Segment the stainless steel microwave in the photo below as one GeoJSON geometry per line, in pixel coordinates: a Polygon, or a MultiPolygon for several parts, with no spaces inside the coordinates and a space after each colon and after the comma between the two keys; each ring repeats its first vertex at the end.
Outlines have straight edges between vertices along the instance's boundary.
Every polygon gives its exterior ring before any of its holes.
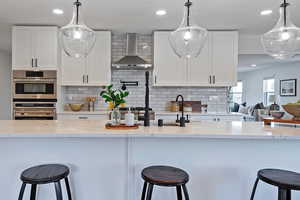
{"type": "Polygon", "coordinates": [[[55,71],[32,71],[18,70],[14,70],[13,73],[13,98],[16,99],[56,99],[57,97],[57,72],[55,71]]]}

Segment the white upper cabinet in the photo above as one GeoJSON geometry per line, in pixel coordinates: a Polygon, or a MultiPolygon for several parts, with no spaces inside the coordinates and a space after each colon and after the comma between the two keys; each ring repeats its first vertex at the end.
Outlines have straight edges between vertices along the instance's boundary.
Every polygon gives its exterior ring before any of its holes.
{"type": "Polygon", "coordinates": [[[169,43],[169,39],[168,39],[170,32],[166,31],[161,31],[157,32],[154,32],[154,86],[177,86],[184,85],[186,81],[186,62],[184,59],[180,59],[173,51],[169,43]]]}
{"type": "Polygon", "coordinates": [[[35,39],[34,37],[35,43],[34,41],[35,46],[34,51],[35,49],[35,55],[37,67],[46,68],[57,68],[58,48],[58,29],[55,27],[44,27],[42,28],[36,28],[35,34],[34,35],[35,39]]]}
{"type": "Polygon", "coordinates": [[[202,87],[211,86],[232,86],[236,84],[238,51],[238,32],[234,31],[215,31],[209,32],[208,38],[205,45],[202,50],[200,55],[196,58],[186,59],[180,58],[175,54],[170,45],[168,39],[170,32],[166,31],[159,31],[154,33],[154,78],[157,80],[153,82],[155,86],[204,86],[202,87]]]}
{"type": "Polygon", "coordinates": [[[210,38],[211,40],[210,33],[206,42],[202,50],[200,55],[196,58],[192,58],[188,60],[188,67],[187,65],[188,75],[187,84],[193,86],[207,86],[211,81],[210,82],[212,72],[211,65],[211,57],[210,52],[211,54],[210,38]]]}
{"type": "Polygon", "coordinates": [[[14,27],[12,31],[12,59],[12,65],[13,69],[24,68],[32,68],[33,64],[33,56],[32,39],[33,39],[31,30],[29,28],[19,27],[14,27]]]}
{"type": "Polygon", "coordinates": [[[87,73],[87,79],[88,84],[93,85],[105,85],[110,84],[111,80],[111,32],[105,31],[97,32],[96,31],[97,40],[95,45],[93,49],[86,59],[87,73]]]}
{"type": "Polygon", "coordinates": [[[58,27],[40,27],[18,26],[14,26],[12,32],[12,69],[35,69],[48,70],[57,69],[58,61],[57,63],[58,55],[58,27]]]}
{"type": "Polygon", "coordinates": [[[217,86],[232,86],[236,85],[237,79],[238,52],[238,33],[235,31],[217,31],[212,33],[212,68],[213,84],[217,86]]]}
{"type": "Polygon", "coordinates": [[[96,31],[96,42],[94,47],[90,53],[87,58],[82,59],[74,58],[68,56],[62,51],[62,59],[61,69],[62,77],[61,75],[62,85],[77,86],[101,86],[105,85],[110,84],[111,80],[111,32],[107,31],[96,31]]]}
{"type": "Polygon", "coordinates": [[[62,54],[61,73],[61,77],[62,85],[74,85],[74,86],[78,85],[79,86],[86,82],[85,81],[86,77],[85,76],[86,74],[85,59],[79,58],[75,59],[66,55],[62,50],[62,54]]]}

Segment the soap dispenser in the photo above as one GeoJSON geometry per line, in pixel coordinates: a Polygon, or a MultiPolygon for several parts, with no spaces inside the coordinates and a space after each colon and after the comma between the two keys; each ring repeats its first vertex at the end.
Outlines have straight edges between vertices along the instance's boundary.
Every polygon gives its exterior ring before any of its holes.
{"type": "Polygon", "coordinates": [[[131,107],[129,111],[129,112],[125,114],[125,122],[127,126],[133,126],[135,123],[135,117],[133,112],[132,114],[131,107]]]}

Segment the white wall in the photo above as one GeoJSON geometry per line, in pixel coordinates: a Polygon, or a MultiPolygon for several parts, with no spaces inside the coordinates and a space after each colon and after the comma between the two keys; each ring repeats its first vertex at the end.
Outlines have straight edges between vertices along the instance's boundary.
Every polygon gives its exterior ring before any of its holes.
{"type": "Polygon", "coordinates": [[[259,102],[263,102],[263,79],[268,78],[275,78],[275,92],[276,96],[279,96],[280,80],[287,79],[297,79],[297,97],[279,97],[279,104],[283,105],[290,102],[295,102],[300,100],[300,63],[284,63],[279,66],[265,68],[253,71],[247,72],[241,72],[237,75],[239,80],[243,81],[243,101],[247,102],[248,105],[254,105],[259,102]]]}
{"type": "Polygon", "coordinates": [[[0,120],[5,120],[10,119],[11,115],[11,63],[11,57],[8,53],[0,51],[0,120]]]}

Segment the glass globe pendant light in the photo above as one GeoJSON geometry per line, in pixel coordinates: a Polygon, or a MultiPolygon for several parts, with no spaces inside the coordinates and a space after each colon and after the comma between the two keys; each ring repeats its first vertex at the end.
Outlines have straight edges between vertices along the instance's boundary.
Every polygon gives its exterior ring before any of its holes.
{"type": "Polygon", "coordinates": [[[288,11],[288,6],[291,5],[285,1],[287,0],[284,0],[280,7],[279,14],[280,12],[280,17],[277,23],[273,29],[266,33],[262,36],[262,42],[265,52],[270,55],[277,59],[285,59],[290,58],[294,56],[299,52],[296,51],[299,51],[300,28],[297,27],[291,22],[290,17],[288,11]]]}
{"type": "Polygon", "coordinates": [[[60,35],[60,42],[62,47],[64,51],[67,55],[72,57],[79,58],[86,57],[90,52],[94,45],[96,40],[96,36],[94,31],[85,25],[82,18],[79,14],[80,14],[79,9],[82,4],[78,0],[74,2],[73,11],[73,15],[70,23],[67,25],[61,28],[60,35]]]}
{"type": "Polygon", "coordinates": [[[198,26],[192,21],[191,14],[191,9],[192,3],[190,0],[186,0],[188,1],[183,5],[185,6],[183,19],[180,25],[176,30],[171,33],[169,37],[169,41],[175,53],[180,57],[188,58],[195,57],[199,56],[204,45],[208,34],[207,30],[198,26]]]}

